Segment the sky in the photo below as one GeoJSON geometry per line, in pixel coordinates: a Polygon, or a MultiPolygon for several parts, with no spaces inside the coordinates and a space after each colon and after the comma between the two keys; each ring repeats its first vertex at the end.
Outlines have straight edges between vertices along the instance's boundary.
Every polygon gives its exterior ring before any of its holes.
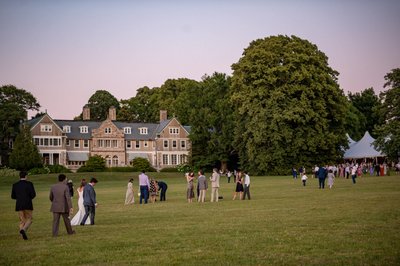
{"type": "Polygon", "coordinates": [[[132,1],[80,0],[58,1],[32,0],[0,0],[0,86],[11,84],[32,93],[41,105],[41,111],[46,112],[54,119],[72,119],[81,113],[83,107],[97,90],[107,90],[119,100],[132,98],[142,86],[159,87],[168,79],[185,78],[200,80],[203,75],[218,72],[232,74],[231,65],[239,60],[245,48],[254,40],[274,35],[295,35],[317,45],[329,58],[329,65],[340,73],[338,81],[345,94],[359,92],[372,86],[377,94],[384,90],[384,76],[393,69],[400,67],[400,0],[335,0],[283,0],[279,1],[257,0],[198,0],[164,0],[132,1]]]}

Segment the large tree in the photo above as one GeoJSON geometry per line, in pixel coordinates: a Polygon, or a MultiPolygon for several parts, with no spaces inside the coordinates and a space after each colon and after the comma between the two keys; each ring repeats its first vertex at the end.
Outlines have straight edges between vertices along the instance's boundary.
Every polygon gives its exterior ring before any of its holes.
{"type": "Polygon", "coordinates": [[[360,121],[364,121],[365,124],[359,128],[360,132],[354,132],[354,135],[349,134],[353,138],[357,140],[359,135],[364,136],[365,131],[369,131],[372,136],[376,137],[374,134],[374,130],[375,126],[379,124],[379,114],[375,111],[380,109],[380,105],[379,97],[375,93],[373,88],[369,88],[355,94],[349,93],[348,96],[351,104],[359,111],[358,114],[360,121]]]}
{"type": "MultiPolygon", "coordinates": [[[[191,156],[192,164],[198,168],[209,168],[217,166],[225,168],[229,162],[232,163],[233,147],[233,131],[234,127],[233,112],[233,107],[229,100],[231,92],[230,83],[231,85],[231,78],[221,73],[215,73],[211,76],[205,75],[198,87],[194,87],[185,94],[187,99],[186,101],[183,100],[179,102],[186,107],[191,131],[190,138],[192,142],[192,152],[191,156]]],[[[184,99],[183,94],[180,99],[184,99]]]]}
{"type": "Polygon", "coordinates": [[[27,110],[38,111],[40,107],[40,105],[32,94],[28,92],[23,89],[20,89],[12,85],[6,85],[1,87],[0,88],[0,155],[2,164],[7,164],[9,154],[11,150],[9,143],[14,139],[19,132],[21,122],[27,119],[27,110]]]}
{"type": "MultiPolygon", "coordinates": [[[[115,107],[117,110],[117,116],[120,107],[119,105],[119,101],[109,92],[105,90],[98,90],[89,98],[88,102],[88,106],[90,109],[90,119],[92,120],[101,121],[105,120],[108,116],[108,112],[110,107],[115,107]]],[[[79,118],[81,119],[82,117],[82,113],[79,118]]]]}
{"type": "Polygon", "coordinates": [[[346,99],[337,82],[338,73],[329,66],[327,57],[316,45],[295,36],[290,37],[279,35],[253,41],[244,51],[242,56],[238,62],[232,65],[233,72],[232,83],[233,91],[232,100],[236,108],[236,115],[235,142],[243,168],[259,174],[287,173],[293,165],[303,165],[308,166],[333,162],[339,159],[343,152],[343,147],[347,147],[347,139],[345,133],[346,99]]]}
{"type": "Polygon", "coordinates": [[[385,78],[386,82],[384,87],[389,89],[381,93],[380,97],[382,104],[381,108],[379,108],[379,113],[381,118],[383,122],[381,125],[376,127],[375,134],[378,136],[375,142],[376,147],[384,152],[390,159],[394,160],[398,160],[400,157],[400,68],[396,68],[386,75],[385,78]]]}
{"type": "Polygon", "coordinates": [[[9,163],[10,167],[19,170],[23,170],[27,171],[35,167],[42,167],[42,159],[38,151],[37,146],[33,143],[31,134],[29,126],[24,125],[20,132],[17,136],[15,141],[14,146],[9,159],[9,163]]]}

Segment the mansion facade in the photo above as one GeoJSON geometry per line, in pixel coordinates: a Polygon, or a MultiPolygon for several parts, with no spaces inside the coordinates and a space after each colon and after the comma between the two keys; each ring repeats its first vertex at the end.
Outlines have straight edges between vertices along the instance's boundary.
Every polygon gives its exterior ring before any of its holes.
{"type": "Polygon", "coordinates": [[[191,144],[189,139],[190,127],[181,125],[177,118],[167,119],[167,111],[160,111],[160,123],[133,123],[116,121],[116,108],[110,107],[107,120],[100,122],[90,120],[90,110],[86,105],[83,110],[83,120],[59,120],[53,119],[47,114],[28,121],[34,142],[37,147],[45,165],[62,165],[73,171],[84,165],[90,156],[99,155],[106,159],[106,167],[117,167],[128,166],[133,159],[139,157],[147,159],[154,168],[158,170],[163,168],[174,167],[187,162],[191,149],[191,144]]]}

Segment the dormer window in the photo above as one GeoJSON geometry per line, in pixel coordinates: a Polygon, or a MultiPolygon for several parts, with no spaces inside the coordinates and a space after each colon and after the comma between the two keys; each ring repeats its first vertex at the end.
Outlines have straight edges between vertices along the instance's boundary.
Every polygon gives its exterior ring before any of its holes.
{"type": "Polygon", "coordinates": [[[131,134],[131,127],[125,127],[123,128],[124,130],[124,134],[131,134]]]}
{"type": "Polygon", "coordinates": [[[139,128],[140,135],[147,135],[148,133],[148,128],[146,127],[141,127],[143,128],[139,128]]]}
{"type": "Polygon", "coordinates": [[[50,125],[42,124],[41,127],[41,132],[52,132],[52,125],[50,125]]]}
{"type": "Polygon", "coordinates": [[[64,126],[63,127],[63,132],[66,133],[71,133],[71,126],[67,125],[66,125],[64,126]]]}
{"type": "Polygon", "coordinates": [[[109,128],[105,128],[105,131],[104,129],[105,134],[111,134],[111,128],[107,127],[109,128]]]}
{"type": "Polygon", "coordinates": [[[179,133],[179,128],[175,128],[171,127],[170,129],[169,127],[169,133],[173,135],[178,135],[179,133]]]}
{"type": "Polygon", "coordinates": [[[88,126],[80,126],[80,133],[88,133],[88,126]]]}

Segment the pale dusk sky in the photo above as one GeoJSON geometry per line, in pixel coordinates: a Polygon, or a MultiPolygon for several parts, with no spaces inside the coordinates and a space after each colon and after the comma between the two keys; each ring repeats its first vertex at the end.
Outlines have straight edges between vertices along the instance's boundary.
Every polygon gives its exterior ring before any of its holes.
{"type": "Polygon", "coordinates": [[[157,1],[99,0],[44,1],[0,0],[0,86],[10,84],[31,92],[42,106],[41,111],[46,111],[55,119],[71,119],[80,114],[83,106],[96,90],[107,90],[119,100],[135,96],[136,90],[144,86],[154,87],[162,85],[168,78],[188,78],[199,80],[205,74],[211,75],[214,71],[232,74],[231,65],[239,60],[244,49],[253,40],[274,35],[295,35],[316,44],[329,58],[329,65],[339,72],[339,83],[344,92],[358,92],[372,86],[378,94],[383,89],[384,75],[400,65],[400,1],[392,0],[373,1],[367,0],[340,0],[336,1],[320,0],[297,1],[293,0],[272,1],[250,0],[157,1]]]}

